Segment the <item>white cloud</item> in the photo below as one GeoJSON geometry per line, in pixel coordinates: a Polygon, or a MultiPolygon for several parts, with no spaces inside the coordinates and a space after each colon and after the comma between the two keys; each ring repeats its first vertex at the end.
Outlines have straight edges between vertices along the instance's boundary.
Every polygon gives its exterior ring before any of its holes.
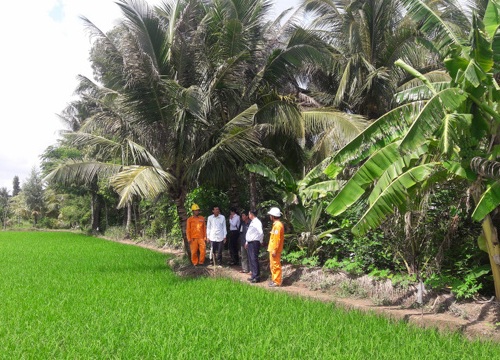
{"type": "MultiPolygon", "coordinates": [[[[2,54],[0,61],[0,187],[7,187],[11,192],[13,176],[17,175],[23,184],[33,166],[39,166],[39,157],[47,147],[56,143],[58,131],[63,128],[56,114],[60,113],[71,100],[73,92],[77,84],[76,78],[78,74],[92,76],[88,58],[90,40],[80,16],[85,16],[103,31],[109,30],[120,16],[120,9],[114,0],[28,0],[23,2],[13,1],[6,2],[2,7],[3,16],[0,22],[0,41],[2,45],[2,54]]],[[[281,0],[276,2],[280,12],[298,1],[281,0]]],[[[149,4],[158,4],[162,0],[149,0],[149,4]]]]}

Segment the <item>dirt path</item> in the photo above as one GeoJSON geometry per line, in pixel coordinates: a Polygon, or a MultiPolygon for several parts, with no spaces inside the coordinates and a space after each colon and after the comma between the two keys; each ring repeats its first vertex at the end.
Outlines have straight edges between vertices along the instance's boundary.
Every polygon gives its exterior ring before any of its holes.
{"type": "MultiPolygon", "coordinates": [[[[283,286],[279,288],[268,288],[268,279],[254,285],[247,282],[248,274],[240,273],[240,268],[235,266],[231,267],[215,268],[208,266],[195,268],[190,265],[184,265],[176,269],[181,275],[190,276],[224,276],[246,284],[266,288],[270,291],[279,291],[320,301],[331,302],[345,308],[374,313],[410,323],[418,326],[436,328],[441,331],[457,331],[463,333],[468,339],[480,339],[500,342],[500,303],[495,301],[469,302],[461,304],[455,304],[442,312],[435,311],[436,300],[421,309],[414,309],[398,305],[376,305],[372,298],[340,297],[334,288],[323,290],[312,290],[310,284],[311,277],[294,276],[294,269],[290,266],[284,266],[284,277],[283,286]]],[[[177,260],[183,256],[182,250],[175,250],[167,248],[160,248],[154,244],[146,243],[138,243],[122,239],[121,243],[147,248],[156,251],[176,255],[177,260]]],[[[263,278],[266,279],[268,275],[266,260],[262,259],[263,278]]]]}

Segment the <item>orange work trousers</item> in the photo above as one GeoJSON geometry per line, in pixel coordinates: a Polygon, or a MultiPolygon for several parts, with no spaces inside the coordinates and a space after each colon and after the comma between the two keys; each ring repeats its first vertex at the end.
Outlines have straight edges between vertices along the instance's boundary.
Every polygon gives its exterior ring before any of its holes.
{"type": "Polygon", "coordinates": [[[191,260],[193,265],[203,264],[205,260],[206,254],[206,244],[205,240],[201,239],[194,239],[190,242],[191,260]],[[199,250],[199,254],[198,256],[198,252],[199,250]]]}
{"type": "Polygon", "coordinates": [[[271,252],[269,253],[270,257],[270,269],[272,277],[272,280],[276,285],[281,286],[282,282],[282,278],[281,257],[281,253],[279,253],[274,257],[273,257],[271,252]]]}

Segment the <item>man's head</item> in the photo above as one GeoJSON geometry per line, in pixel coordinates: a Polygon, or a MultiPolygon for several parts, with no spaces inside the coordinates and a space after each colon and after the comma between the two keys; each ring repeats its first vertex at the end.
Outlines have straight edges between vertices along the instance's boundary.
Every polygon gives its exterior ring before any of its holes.
{"type": "Polygon", "coordinates": [[[248,214],[250,219],[251,220],[252,220],[257,217],[257,211],[255,210],[250,210],[248,214]]]}
{"type": "Polygon", "coordinates": [[[220,208],[217,206],[213,206],[212,213],[213,211],[214,216],[216,216],[217,217],[220,213],[220,208]]]}
{"type": "Polygon", "coordinates": [[[282,215],[280,209],[276,207],[272,207],[268,212],[268,215],[270,215],[271,220],[274,221],[278,219],[280,219],[281,215],[282,215]]]}
{"type": "Polygon", "coordinates": [[[249,218],[248,211],[242,211],[241,213],[241,217],[242,221],[247,222],[247,221],[249,218]]]}
{"type": "Polygon", "coordinates": [[[194,215],[197,216],[199,215],[200,211],[200,209],[198,205],[196,204],[192,204],[191,209],[194,215]]]}
{"type": "Polygon", "coordinates": [[[231,207],[230,210],[230,214],[232,215],[237,214],[237,209],[235,207],[231,207]]]}

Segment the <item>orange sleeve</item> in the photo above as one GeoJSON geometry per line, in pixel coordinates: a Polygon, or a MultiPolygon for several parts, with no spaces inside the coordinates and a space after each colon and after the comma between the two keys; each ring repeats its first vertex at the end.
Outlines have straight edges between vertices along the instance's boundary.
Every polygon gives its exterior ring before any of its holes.
{"type": "Polygon", "coordinates": [[[192,237],[192,233],[191,226],[192,219],[191,217],[187,219],[186,230],[186,236],[188,241],[190,241],[192,237]]]}

